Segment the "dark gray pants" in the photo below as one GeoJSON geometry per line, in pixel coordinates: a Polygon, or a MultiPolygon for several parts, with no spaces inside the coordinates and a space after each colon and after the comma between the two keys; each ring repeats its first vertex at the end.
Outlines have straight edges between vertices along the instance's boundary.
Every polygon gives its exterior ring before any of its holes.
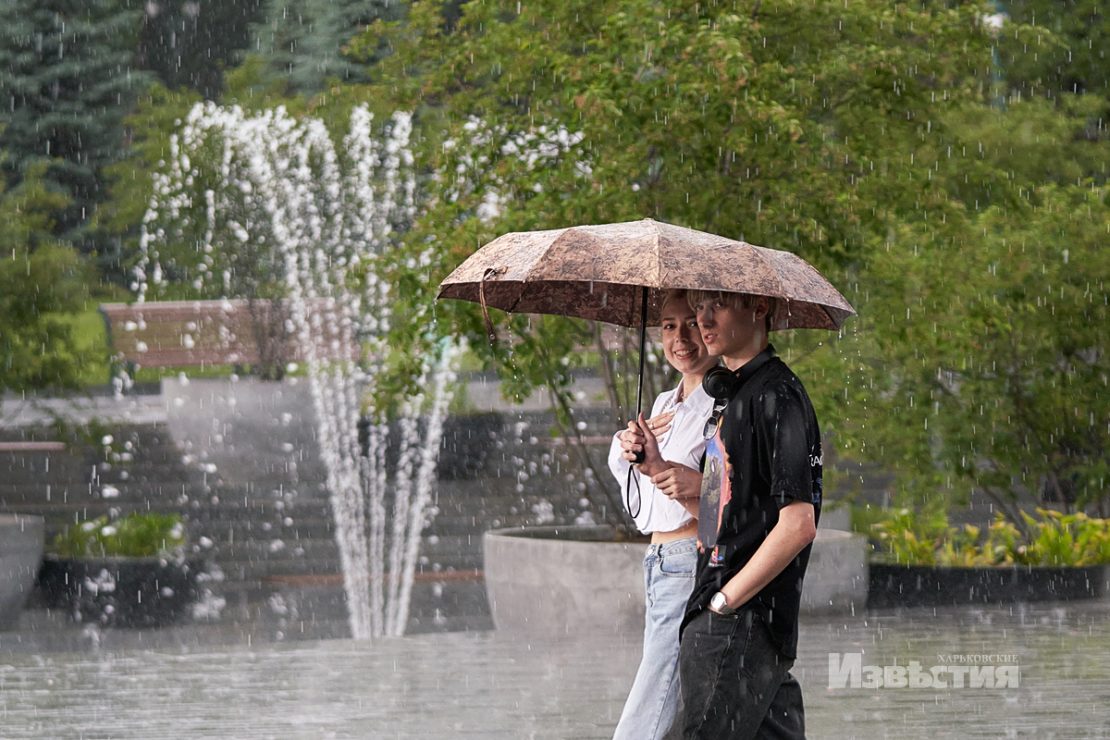
{"type": "Polygon", "coordinates": [[[748,610],[724,617],[706,610],[687,625],[683,633],[679,657],[681,693],[679,713],[667,736],[668,740],[766,738],[805,738],[804,710],[800,685],[789,672],[794,660],[781,656],[761,618],[748,610]]]}

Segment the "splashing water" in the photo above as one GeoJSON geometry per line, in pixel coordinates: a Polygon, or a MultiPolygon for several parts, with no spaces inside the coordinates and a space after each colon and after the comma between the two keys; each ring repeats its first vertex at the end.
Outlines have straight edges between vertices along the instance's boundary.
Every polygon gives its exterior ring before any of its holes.
{"type": "MultiPolygon", "coordinates": [[[[366,451],[360,446],[358,429],[365,394],[377,386],[384,369],[394,296],[385,271],[396,257],[395,238],[416,217],[414,161],[410,150],[411,116],[395,113],[379,138],[374,134],[372,114],[363,106],[351,112],[349,131],[338,150],[321,120],[291,117],[282,107],[250,114],[237,107],[220,107],[210,102],[194,106],[171,141],[168,160],[156,179],[139,241],[142,255],[133,286],[140,304],[189,258],[193,290],[230,299],[247,278],[279,287],[288,308],[287,330],[293,335],[308,377],[347,594],[351,634],[357,639],[402,634],[406,625],[421,533],[433,513],[430,502],[444,417],[451,395],[460,343],[443,339],[425,354],[415,386],[422,391],[403,399],[394,421],[399,457],[392,477],[386,467],[391,425],[381,412],[369,418],[366,451]]],[[[407,259],[409,269],[428,264],[429,251],[407,259]]],[[[428,324],[427,306],[403,320],[428,324]]]]}

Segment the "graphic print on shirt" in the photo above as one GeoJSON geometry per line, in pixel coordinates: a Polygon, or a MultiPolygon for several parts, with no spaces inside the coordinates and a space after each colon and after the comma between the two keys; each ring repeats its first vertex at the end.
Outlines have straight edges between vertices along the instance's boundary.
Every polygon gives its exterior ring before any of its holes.
{"type": "Polygon", "coordinates": [[[699,507],[698,526],[698,547],[701,552],[711,548],[714,552],[710,559],[709,566],[720,565],[721,559],[717,550],[717,542],[723,511],[731,499],[730,465],[720,434],[721,426],[719,422],[715,434],[707,441],[705,453],[705,463],[699,507]]]}
{"type": "Polygon", "coordinates": [[[812,447],[810,451],[809,458],[811,474],[813,485],[811,502],[815,507],[819,507],[822,503],[823,493],[823,456],[819,438],[818,440],[812,447]]]}

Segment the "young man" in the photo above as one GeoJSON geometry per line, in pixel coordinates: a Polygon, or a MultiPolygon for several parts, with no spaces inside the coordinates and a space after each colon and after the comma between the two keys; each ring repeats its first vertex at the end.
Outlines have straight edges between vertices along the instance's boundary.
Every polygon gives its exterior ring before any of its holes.
{"type": "Polygon", "coordinates": [[[796,654],[800,592],[821,507],[821,449],[817,420],[803,385],[767,343],[773,303],[766,297],[696,293],[691,295],[702,337],[710,354],[720,356],[731,374],[725,374],[708,436],[699,518],[699,560],[695,586],[684,615],[679,662],[682,707],[668,738],[804,737],[804,712],[800,687],[790,673],[796,654]]]}

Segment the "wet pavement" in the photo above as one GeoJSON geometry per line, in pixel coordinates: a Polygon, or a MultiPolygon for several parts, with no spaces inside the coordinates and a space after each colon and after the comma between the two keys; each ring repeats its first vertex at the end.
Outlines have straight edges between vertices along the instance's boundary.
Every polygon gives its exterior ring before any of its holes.
{"type": "MultiPolygon", "coordinates": [[[[196,624],[162,630],[94,632],[72,625],[44,623],[42,614],[0,637],[0,735],[7,738],[609,738],[638,661],[638,637],[603,640],[587,635],[562,641],[526,642],[491,631],[428,634],[363,643],[348,640],[282,641],[266,630],[252,636],[225,625],[196,624]]],[[[874,612],[849,618],[804,619],[796,668],[805,696],[810,738],[942,737],[1110,738],[1110,602],[1090,602],[874,612]],[[940,669],[947,687],[896,688],[898,671],[916,661],[927,671],[962,664],[985,680],[980,665],[1017,666],[1017,673],[993,673],[1004,688],[955,688],[953,673],[940,669]],[[830,688],[830,651],[841,668],[846,654],[860,653],[866,682],[868,666],[894,666],[884,688],[851,688],[847,673],[839,677],[849,688],[830,688]]]]}

